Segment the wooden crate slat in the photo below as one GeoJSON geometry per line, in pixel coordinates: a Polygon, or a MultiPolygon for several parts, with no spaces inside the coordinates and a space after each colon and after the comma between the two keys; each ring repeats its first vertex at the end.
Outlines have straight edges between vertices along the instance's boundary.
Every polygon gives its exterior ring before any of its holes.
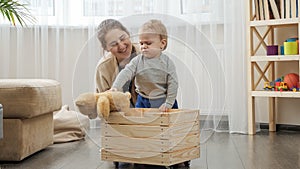
{"type": "Polygon", "coordinates": [[[118,137],[119,136],[129,137],[142,138],[149,138],[149,137],[153,138],[168,139],[174,137],[178,137],[187,133],[199,133],[200,127],[200,122],[198,121],[191,121],[193,122],[189,122],[178,124],[177,124],[170,126],[153,126],[139,125],[113,124],[102,123],[101,126],[101,135],[104,136],[118,137]]]}
{"type": "Polygon", "coordinates": [[[155,125],[169,125],[173,124],[177,122],[182,122],[182,123],[190,121],[194,121],[195,119],[199,119],[199,111],[197,110],[189,110],[177,109],[173,109],[169,112],[161,112],[157,109],[151,109],[147,110],[143,109],[138,109],[132,108],[131,111],[126,113],[122,112],[111,112],[110,117],[104,122],[111,124],[134,124],[155,125]]]}
{"type": "Polygon", "coordinates": [[[136,153],[151,152],[166,152],[178,150],[187,148],[200,145],[200,135],[198,134],[188,134],[188,135],[168,140],[154,139],[145,138],[147,139],[140,138],[120,137],[102,137],[101,142],[102,140],[102,148],[108,149],[107,150],[107,151],[124,150],[124,155],[128,155],[128,151],[135,151],[136,153]]]}
{"type": "MultiPolygon", "coordinates": [[[[103,149],[101,149],[101,160],[106,161],[119,161],[133,163],[137,163],[148,164],[157,165],[168,166],[184,162],[190,160],[195,159],[200,157],[200,147],[198,146],[173,152],[164,153],[148,154],[150,156],[146,156],[133,158],[126,156],[118,155],[119,153],[118,152],[112,153],[103,149]]],[[[131,152],[126,152],[129,153],[136,153],[133,151],[131,152]]]]}

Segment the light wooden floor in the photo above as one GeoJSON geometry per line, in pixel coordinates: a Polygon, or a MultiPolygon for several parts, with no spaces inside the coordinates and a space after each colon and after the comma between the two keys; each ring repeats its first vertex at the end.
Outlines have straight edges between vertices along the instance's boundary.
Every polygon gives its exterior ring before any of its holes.
{"type": "MultiPolygon", "coordinates": [[[[265,130],[254,136],[236,134],[220,133],[215,133],[206,143],[201,145],[201,157],[198,159],[192,160],[190,169],[300,169],[300,131],[284,131],[282,130],[275,133],[270,133],[265,130]]],[[[99,131],[93,129],[85,140],[60,144],[55,144],[27,158],[21,162],[16,163],[0,162],[0,169],[4,169],[8,168],[13,169],[113,169],[114,165],[110,162],[101,161],[99,155],[99,131]]],[[[142,168],[151,169],[159,169],[164,167],[150,166],[145,166],[142,168]]],[[[139,167],[128,166],[123,168],[131,169],[139,167]]]]}

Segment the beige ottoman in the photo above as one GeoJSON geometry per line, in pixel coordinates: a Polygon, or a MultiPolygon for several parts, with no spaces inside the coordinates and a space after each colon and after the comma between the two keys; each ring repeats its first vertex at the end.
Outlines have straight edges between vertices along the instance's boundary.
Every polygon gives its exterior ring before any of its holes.
{"type": "Polygon", "coordinates": [[[3,107],[3,137],[0,141],[0,161],[19,161],[32,154],[53,144],[53,111],[59,110],[62,104],[61,97],[61,87],[58,81],[47,79],[0,79],[0,103],[3,107]]]}

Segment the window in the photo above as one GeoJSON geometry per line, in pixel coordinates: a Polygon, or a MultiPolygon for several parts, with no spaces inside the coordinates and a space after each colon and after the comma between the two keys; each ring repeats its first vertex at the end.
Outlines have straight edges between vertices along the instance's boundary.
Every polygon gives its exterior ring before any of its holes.
{"type": "Polygon", "coordinates": [[[146,0],[148,1],[142,0],[129,0],[131,1],[123,0],[83,0],[83,6],[84,16],[125,16],[129,14],[127,13],[133,14],[137,14],[149,12],[153,12],[150,10],[153,9],[153,0],[146,0]]]}
{"type": "Polygon", "coordinates": [[[37,24],[42,25],[80,26],[85,26],[98,23],[108,17],[118,19],[121,17],[138,14],[151,13],[166,14],[178,17],[194,24],[199,24],[210,22],[213,20],[223,20],[221,18],[223,13],[221,8],[223,1],[215,0],[163,0],[165,1],[157,0],[83,0],[21,0],[28,3],[32,13],[37,19],[37,24]]]}
{"type": "Polygon", "coordinates": [[[211,5],[210,7],[211,2],[208,0],[196,0],[198,1],[192,0],[180,0],[181,6],[181,13],[183,14],[200,13],[210,13],[211,11],[211,5]]]}
{"type": "Polygon", "coordinates": [[[54,16],[55,14],[55,4],[54,0],[20,0],[21,3],[28,4],[29,8],[30,9],[32,14],[36,16],[54,16]]]}

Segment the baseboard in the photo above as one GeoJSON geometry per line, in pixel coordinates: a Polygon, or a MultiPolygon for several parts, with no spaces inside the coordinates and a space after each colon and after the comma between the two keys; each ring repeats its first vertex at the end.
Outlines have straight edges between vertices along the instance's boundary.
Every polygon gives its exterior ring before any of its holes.
{"type": "Polygon", "coordinates": [[[215,116],[211,115],[210,116],[204,115],[200,115],[200,126],[201,130],[203,128],[214,128],[216,124],[216,122],[218,123],[217,130],[229,130],[229,126],[228,117],[227,115],[213,115],[215,116]]]}
{"type": "MultiPolygon", "coordinates": [[[[206,127],[209,126],[214,126],[216,121],[212,120],[215,119],[217,119],[218,123],[219,121],[218,128],[216,129],[225,130],[229,130],[229,126],[228,117],[227,115],[223,115],[215,116],[216,117],[211,116],[201,115],[200,118],[200,128],[206,127]]],[[[276,131],[284,130],[293,131],[300,131],[300,125],[282,124],[276,124],[276,131]]],[[[269,129],[269,124],[267,123],[260,123],[260,128],[263,129],[269,129]]]]}
{"type": "MultiPolygon", "coordinates": [[[[282,124],[276,124],[276,131],[284,130],[295,131],[300,131],[300,126],[298,125],[282,124]]],[[[260,123],[260,128],[263,129],[269,129],[269,124],[267,123],[260,123]]]]}

